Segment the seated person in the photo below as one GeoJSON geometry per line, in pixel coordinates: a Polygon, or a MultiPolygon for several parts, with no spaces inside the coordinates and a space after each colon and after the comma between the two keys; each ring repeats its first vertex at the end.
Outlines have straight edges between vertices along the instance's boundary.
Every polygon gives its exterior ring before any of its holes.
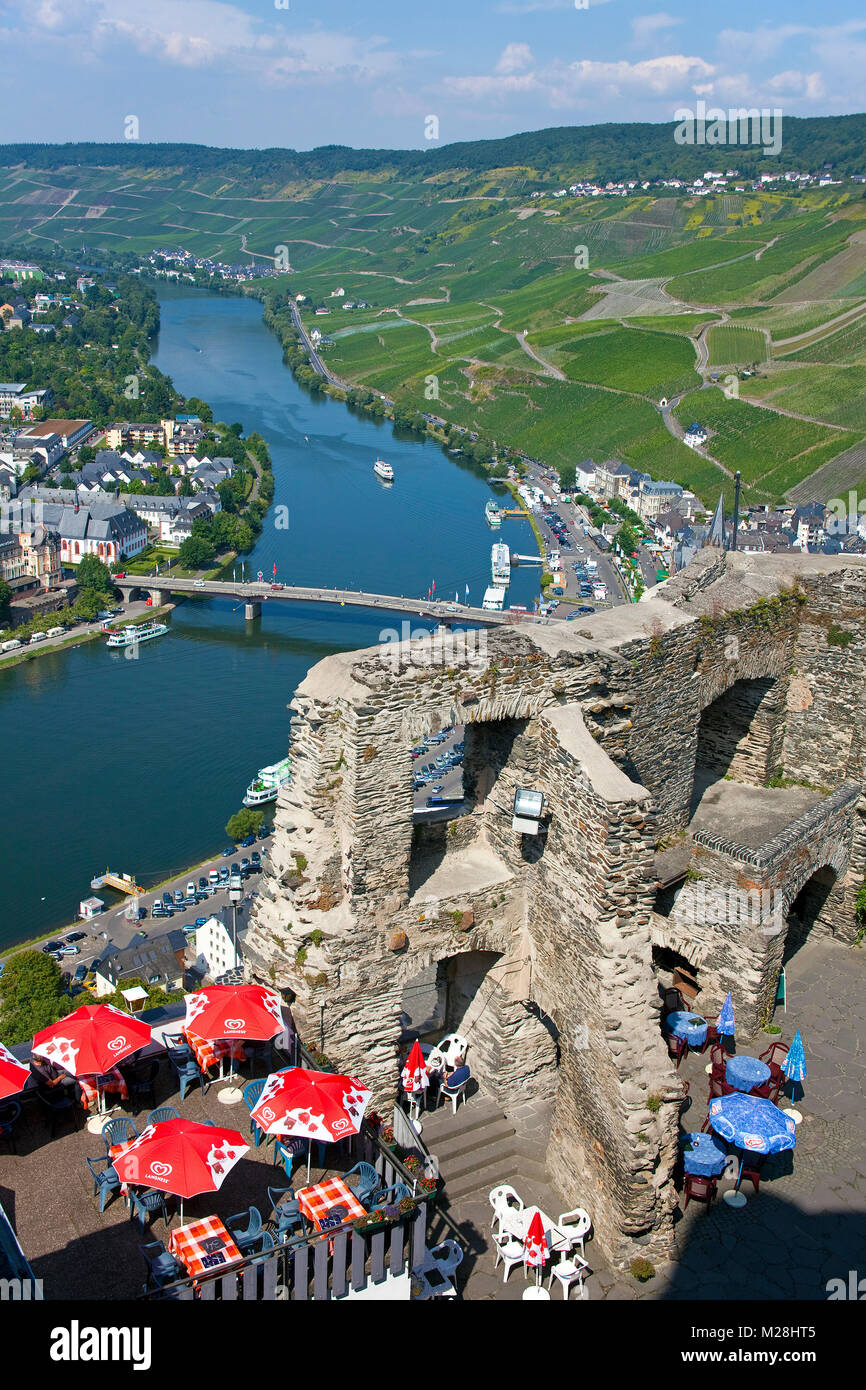
{"type": "Polygon", "coordinates": [[[470,1070],[463,1057],[458,1056],[454,1058],[455,1064],[454,1068],[447,1073],[441,1084],[442,1089],[447,1093],[454,1090],[470,1078],[470,1070]]]}

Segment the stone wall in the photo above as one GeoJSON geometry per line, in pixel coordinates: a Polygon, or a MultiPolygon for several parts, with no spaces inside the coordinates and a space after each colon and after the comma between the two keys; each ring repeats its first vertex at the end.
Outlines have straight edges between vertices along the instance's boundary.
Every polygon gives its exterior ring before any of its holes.
{"type": "Polygon", "coordinates": [[[758,935],[743,923],[723,924],[655,914],[655,851],[661,837],[678,836],[707,880],[737,888],[785,887],[786,912],[811,875],[829,865],[836,876],[817,923],[847,940],[854,931],[854,898],[866,856],[866,804],[862,797],[863,646],[859,634],[845,647],[826,640],[834,624],[852,632],[863,613],[863,564],[712,553],[644,602],[576,622],[489,630],[484,657],[454,634],[447,668],[402,659],[403,647],[335,655],[313,667],[292,701],[292,781],[280,794],[267,869],[244,947],[248,973],[291,992],[301,1037],[323,1046],[338,1065],[367,1079],[381,1108],[397,1094],[402,995],[405,983],[436,964],[455,981],[454,1018],[470,1038],[473,1072],[502,1104],[514,1093],[556,1096],[547,1164],[564,1194],[589,1210],[605,1252],[623,1266],[636,1252],[663,1255],[670,1241],[679,1085],[661,1039],[653,945],[667,945],[698,965],[710,1013],[729,987],[737,992],[738,1027],[756,1027],[782,960],[786,935],[758,935]],[[788,776],[831,789],[819,813],[754,851],[690,829],[702,712],[722,697],[745,714],[742,691],[763,690],[738,738],[732,771],[755,785],[779,758],[788,776]],[[467,816],[450,824],[413,828],[412,746],[424,735],[453,722],[465,725],[467,816]],[[511,831],[512,793],[520,785],[536,786],[547,798],[546,834],[528,839],[511,831]],[[817,733],[826,739],[819,754],[810,749],[817,733]]]}

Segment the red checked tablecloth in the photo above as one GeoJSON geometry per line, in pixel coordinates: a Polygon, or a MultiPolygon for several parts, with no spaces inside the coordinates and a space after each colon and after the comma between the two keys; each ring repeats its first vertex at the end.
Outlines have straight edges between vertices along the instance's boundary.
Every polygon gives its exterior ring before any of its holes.
{"type": "Polygon", "coordinates": [[[188,1031],[184,1034],[193,1051],[200,1069],[206,1071],[222,1058],[229,1056],[240,1062],[246,1061],[246,1055],[241,1040],[205,1040],[188,1031]]]}
{"type": "Polygon", "coordinates": [[[211,1216],[178,1228],[169,1234],[168,1249],[184,1266],[190,1275],[195,1277],[220,1272],[231,1264],[241,1261],[243,1257],[231,1237],[223,1222],[217,1216],[211,1216]],[[220,1240],[220,1248],[211,1252],[207,1247],[207,1243],[220,1240]]]}
{"type": "Polygon", "coordinates": [[[92,1103],[98,1104],[100,1092],[115,1093],[119,1094],[122,1099],[128,1099],[128,1087],[120,1071],[115,1068],[103,1076],[97,1077],[93,1075],[76,1077],[82,1092],[82,1105],[87,1110],[92,1103]]]}
{"type": "Polygon", "coordinates": [[[321,1230],[321,1223],[335,1205],[346,1208],[345,1222],[366,1215],[365,1208],[361,1205],[348,1186],[338,1178],[330,1178],[321,1183],[299,1190],[296,1195],[301,1211],[317,1228],[321,1230]]]}

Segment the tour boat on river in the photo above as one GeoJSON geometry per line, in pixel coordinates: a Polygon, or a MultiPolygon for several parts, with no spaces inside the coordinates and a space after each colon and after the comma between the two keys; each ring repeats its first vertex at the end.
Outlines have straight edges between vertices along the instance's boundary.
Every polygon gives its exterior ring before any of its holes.
{"type": "Polygon", "coordinates": [[[111,648],[123,648],[136,645],[163,636],[168,630],[167,624],[152,621],[137,625],[133,624],[112,632],[108,637],[107,646],[111,648]]]}
{"type": "Polygon", "coordinates": [[[290,759],[287,757],[276,764],[259,769],[255,779],[250,784],[243,799],[243,804],[248,807],[257,806],[275,800],[281,787],[288,782],[290,775],[290,759]]]}
{"type": "Polygon", "coordinates": [[[383,481],[390,482],[394,482],[394,469],[390,464],[383,460],[377,458],[376,462],[374,463],[373,470],[383,481]]]}

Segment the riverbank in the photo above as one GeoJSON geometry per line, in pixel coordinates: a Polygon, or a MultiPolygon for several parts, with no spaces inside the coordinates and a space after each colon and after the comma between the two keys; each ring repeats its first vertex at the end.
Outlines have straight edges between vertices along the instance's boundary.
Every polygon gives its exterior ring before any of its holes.
{"type": "MultiPolygon", "coordinates": [[[[26,646],[19,652],[0,655],[0,672],[35,660],[41,656],[78,647],[98,639],[104,636],[104,630],[100,627],[87,630],[64,639],[46,639],[46,643],[40,643],[33,647],[26,646]]],[[[113,626],[122,627],[138,622],[142,617],[152,620],[170,613],[177,606],[172,601],[157,608],[148,608],[143,604],[140,611],[116,622],[113,626]]]]}

